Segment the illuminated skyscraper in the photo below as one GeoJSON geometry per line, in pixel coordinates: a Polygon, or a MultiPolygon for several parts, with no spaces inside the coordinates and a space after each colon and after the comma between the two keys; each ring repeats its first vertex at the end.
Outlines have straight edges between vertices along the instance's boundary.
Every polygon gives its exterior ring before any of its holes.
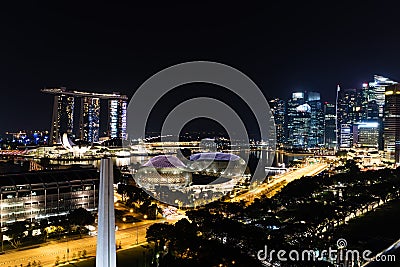
{"type": "MultiPolygon", "coordinates": [[[[358,130],[358,124],[366,121],[376,123],[378,123],[378,130],[379,134],[378,143],[378,148],[383,150],[383,134],[382,121],[385,102],[385,88],[389,86],[398,83],[381,76],[375,75],[373,82],[363,84],[361,89],[348,89],[339,91],[337,103],[338,112],[337,115],[339,148],[345,149],[350,148],[354,144],[348,140],[352,140],[357,141],[358,136],[348,139],[347,135],[354,135],[354,130],[358,130]],[[343,125],[345,128],[343,132],[341,129],[343,125]],[[345,135],[345,140],[340,139],[345,135]],[[350,128],[350,134],[348,132],[350,128]]],[[[360,131],[367,131],[367,128],[361,126],[360,131]]]]}
{"type": "Polygon", "coordinates": [[[341,124],[340,129],[339,135],[340,141],[340,148],[345,149],[350,149],[353,145],[353,134],[352,130],[353,130],[352,124],[341,124]]]}
{"type": "Polygon", "coordinates": [[[82,97],[81,102],[81,108],[80,131],[80,138],[90,143],[99,141],[100,121],[100,99],[93,97],[82,97]]]}
{"type": "Polygon", "coordinates": [[[288,130],[287,141],[288,146],[292,148],[304,148],[308,147],[308,139],[310,132],[311,108],[305,101],[305,96],[304,92],[296,92],[292,94],[292,98],[289,99],[287,105],[288,130]]]}
{"type": "Polygon", "coordinates": [[[374,81],[369,83],[369,97],[368,102],[375,100],[379,107],[379,117],[383,117],[384,113],[385,97],[385,88],[391,85],[397,84],[397,82],[393,81],[388,78],[382,76],[376,75],[374,75],[374,81]]]}
{"type": "Polygon", "coordinates": [[[127,138],[126,133],[126,125],[127,123],[126,118],[126,114],[127,104],[126,100],[120,99],[111,99],[113,100],[109,100],[109,117],[108,130],[108,134],[110,138],[118,138],[125,139],[127,138]]]}
{"type": "Polygon", "coordinates": [[[378,75],[374,75],[374,81],[367,84],[369,86],[365,88],[368,90],[368,119],[376,120],[379,124],[379,146],[378,146],[380,150],[384,149],[383,138],[383,118],[384,114],[385,96],[385,88],[392,85],[397,84],[397,82],[393,81],[388,78],[378,75]]]}
{"type": "Polygon", "coordinates": [[[66,133],[77,136],[83,140],[91,143],[99,141],[101,126],[108,130],[105,137],[127,139],[126,132],[127,122],[126,118],[127,100],[127,96],[116,93],[109,94],[103,93],[96,93],[77,91],[68,91],[63,87],[59,88],[47,88],[40,91],[54,95],[54,101],[53,116],[51,129],[50,144],[54,144],[60,142],[62,134],[66,133]],[[101,100],[108,100],[108,121],[105,123],[100,121],[101,100]],[[76,97],[80,102],[80,111],[79,130],[74,129],[74,109],[78,107],[74,106],[76,97]]]}
{"type": "Polygon", "coordinates": [[[286,103],[285,101],[278,98],[277,98],[270,101],[270,105],[274,118],[276,130],[276,142],[278,147],[282,147],[286,142],[287,133],[286,128],[287,130],[286,123],[286,103]]]}
{"type": "Polygon", "coordinates": [[[336,123],[336,105],[325,102],[324,105],[324,146],[327,148],[336,148],[337,144],[336,123]]]}
{"type": "Polygon", "coordinates": [[[367,111],[367,119],[370,120],[378,120],[380,118],[379,113],[379,106],[376,100],[370,100],[372,101],[368,102],[367,111]]]}
{"type": "Polygon", "coordinates": [[[388,86],[385,89],[385,100],[384,119],[383,117],[384,125],[384,129],[383,133],[384,141],[384,149],[385,155],[387,159],[394,163],[400,163],[400,84],[388,86]]]}
{"type": "Polygon", "coordinates": [[[360,147],[363,147],[378,148],[379,142],[379,129],[380,127],[378,122],[376,121],[366,121],[364,122],[356,123],[353,127],[353,144],[355,144],[360,147]]]}
{"type": "Polygon", "coordinates": [[[322,103],[320,97],[320,93],[314,92],[307,92],[307,103],[310,105],[311,109],[310,132],[309,145],[310,148],[320,147],[324,145],[324,112],[322,103]]]}
{"type": "Polygon", "coordinates": [[[66,88],[61,88],[60,94],[54,96],[54,101],[52,121],[50,136],[50,144],[54,144],[60,141],[62,134],[65,133],[72,134],[74,129],[74,120],[73,122],[74,114],[74,97],[69,95],[63,94],[66,88]]]}
{"type": "Polygon", "coordinates": [[[296,92],[292,94],[292,98],[288,100],[287,107],[287,126],[288,130],[287,137],[287,143],[289,147],[302,149],[322,146],[324,141],[324,116],[322,104],[320,100],[320,94],[316,92],[296,92]]]}
{"type": "Polygon", "coordinates": [[[339,148],[346,149],[353,147],[352,137],[353,131],[353,125],[366,119],[367,119],[367,110],[366,91],[363,89],[345,89],[338,91],[337,106],[337,122],[338,140],[338,144],[339,148]]]}

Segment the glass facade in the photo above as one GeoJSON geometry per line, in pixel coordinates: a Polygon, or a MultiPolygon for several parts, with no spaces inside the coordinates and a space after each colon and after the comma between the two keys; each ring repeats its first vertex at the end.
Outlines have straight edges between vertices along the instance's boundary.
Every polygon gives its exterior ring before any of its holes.
{"type": "Polygon", "coordinates": [[[81,123],[80,121],[81,129],[81,139],[91,143],[99,141],[100,123],[100,99],[91,97],[83,97],[81,104],[81,123]]]}
{"type": "Polygon", "coordinates": [[[386,87],[385,95],[385,101],[384,124],[384,150],[386,158],[390,161],[394,163],[400,163],[400,85],[394,85],[386,87]]]}
{"type": "Polygon", "coordinates": [[[365,121],[367,122],[362,122],[358,123],[353,127],[354,143],[358,145],[360,147],[367,147],[378,148],[379,146],[379,132],[380,126],[378,122],[376,121],[365,121]]]}
{"type": "Polygon", "coordinates": [[[347,135],[353,135],[352,128],[354,124],[366,119],[367,117],[367,106],[365,90],[363,89],[345,89],[339,91],[338,95],[337,104],[337,114],[338,136],[338,142],[339,148],[346,149],[351,148],[353,144],[352,137],[347,135]],[[345,128],[342,130],[343,126],[345,128]]]}
{"type": "Polygon", "coordinates": [[[393,85],[398,83],[387,78],[379,75],[374,75],[374,81],[370,82],[369,84],[369,88],[368,88],[370,92],[369,95],[369,101],[375,100],[379,108],[379,117],[383,117],[384,113],[385,99],[385,88],[388,86],[393,85]]]}
{"type": "Polygon", "coordinates": [[[61,136],[65,133],[74,136],[75,134],[85,141],[90,142],[98,142],[101,134],[99,129],[103,125],[107,125],[104,129],[107,133],[104,136],[111,138],[116,138],[127,139],[126,131],[127,123],[127,96],[115,92],[111,94],[95,93],[76,91],[69,91],[62,87],[56,88],[42,89],[42,92],[55,95],[54,100],[53,114],[50,138],[50,144],[55,144],[61,142],[61,136]],[[102,124],[100,114],[101,100],[108,100],[108,119],[107,124],[102,124]],[[75,102],[76,98],[80,104],[80,110],[79,125],[78,129],[74,129],[74,110],[76,109],[75,102]]]}
{"type": "Polygon", "coordinates": [[[65,214],[70,210],[82,207],[89,210],[93,210],[97,209],[99,175],[96,169],[80,169],[82,170],[39,171],[26,173],[10,174],[4,174],[0,175],[2,182],[0,186],[0,216],[2,225],[13,222],[17,220],[29,220],[39,219],[51,216],[65,214]]]}
{"type": "Polygon", "coordinates": [[[292,94],[292,98],[288,100],[287,109],[287,127],[288,131],[287,136],[287,143],[289,147],[294,148],[303,149],[320,147],[324,145],[324,112],[322,104],[320,100],[320,94],[316,92],[297,92],[292,94]]]}
{"type": "Polygon", "coordinates": [[[50,136],[50,144],[54,144],[60,141],[61,137],[63,133],[73,134],[74,128],[74,107],[75,101],[74,97],[64,94],[54,95],[54,102],[52,122],[50,136]]]}
{"type": "Polygon", "coordinates": [[[271,100],[269,104],[270,104],[271,110],[274,117],[275,124],[276,130],[276,142],[278,146],[278,147],[282,147],[286,142],[287,137],[287,133],[286,128],[287,128],[286,121],[286,103],[285,101],[278,98],[271,100]]]}
{"type": "Polygon", "coordinates": [[[334,104],[326,103],[324,105],[324,146],[327,148],[332,148],[330,149],[336,148],[337,144],[336,135],[336,108],[334,104]]]}
{"type": "Polygon", "coordinates": [[[117,99],[111,99],[113,100],[109,100],[109,119],[108,130],[109,134],[108,134],[110,138],[119,138],[126,139],[126,134],[127,120],[126,116],[127,108],[127,103],[125,100],[117,99]]]}

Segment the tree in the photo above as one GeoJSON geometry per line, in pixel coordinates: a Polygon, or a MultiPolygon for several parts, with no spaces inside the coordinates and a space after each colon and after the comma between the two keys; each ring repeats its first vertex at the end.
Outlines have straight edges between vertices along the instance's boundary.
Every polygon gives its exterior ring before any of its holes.
{"type": "Polygon", "coordinates": [[[122,202],[125,202],[126,197],[127,193],[126,187],[128,187],[124,184],[120,184],[122,183],[118,184],[117,193],[121,195],[122,199],[122,202]]]}
{"type": "Polygon", "coordinates": [[[174,234],[172,238],[173,240],[173,248],[175,252],[175,255],[181,255],[181,256],[190,251],[190,253],[195,253],[196,251],[198,241],[197,234],[197,229],[195,225],[191,223],[185,218],[175,223],[174,228],[174,234]]]}
{"type": "Polygon", "coordinates": [[[85,225],[93,224],[95,220],[94,216],[88,211],[86,209],[82,208],[78,208],[69,212],[68,217],[70,223],[75,225],[78,226],[78,230],[80,235],[80,237],[82,237],[83,229],[85,225]]]}
{"type": "Polygon", "coordinates": [[[347,160],[345,164],[345,168],[349,170],[349,173],[356,173],[360,172],[360,168],[359,167],[355,161],[351,159],[347,160]]]}
{"type": "Polygon", "coordinates": [[[151,202],[151,198],[143,189],[135,187],[136,186],[126,186],[127,194],[130,201],[130,202],[135,203],[137,207],[138,207],[142,206],[144,202],[151,202]]]}
{"type": "Polygon", "coordinates": [[[169,224],[163,223],[158,223],[151,225],[147,230],[146,234],[146,238],[148,242],[154,242],[155,244],[155,249],[156,251],[160,248],[164,246],[171,239],[174,228],[174,226],[169,224]]]}
{"type": "Polygon", "coordinates": [[[113,172],[114,184],[123,183],[125,183],[124,178],[122,175],[121,171],[118,166],[114,165],[113,168],[113,172]]]}
{"type": "Polygon", "coordinates": [[[48,237],[48,232],[46,228],[49,227],[49,223],[47,219],[42,219],[39,224],[40,225],[40,229],[42,236],[44,242],[46,242],[48,237]]]}
{"type": "Polygon", "coordinates": [[[27,230],[25,222],[17,221],[7,226],[8,229],[6,230],[4,234],[10,238],[9,241],[14,248],[18,248],[21,245],[23,237],[25,236],[25,233],[23,233],[27,230]]]}

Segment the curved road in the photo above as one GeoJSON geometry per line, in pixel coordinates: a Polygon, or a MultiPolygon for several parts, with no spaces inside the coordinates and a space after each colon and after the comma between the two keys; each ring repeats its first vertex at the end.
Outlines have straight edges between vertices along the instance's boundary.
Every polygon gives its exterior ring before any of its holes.
{"type": "MultiPolygon", "coordinates": [[[[42,266],[54,266],[57,255],[62,262],[64,256],[70,260],[71,260],[74,253],[77,255],[79,251],[87,250],[87,256],[94,256],[96,253],[96,243],[97,237],[86,236],[85,238],[71,240],[65,239],[65,241],[51,241],[38,247],[24,250],[17,250],[9,251],[2,255],[0,255],[0,267],[12,267],[21,265],[26,266],[30,260],[31,264],[35,260],[36,262],[41,261],[42,266]],[[66,253],[68,249],[70,253],[66,253]]],[[[155,221],[139,223],[128,228],[116,231],[116,240],[118,245],[121,244],[122,249],[146,242],[146,231],[149,226],[155,223],[167,222],[172,223],[176,222],[179,218],[171,220],[162,219],[155,221]]]]}

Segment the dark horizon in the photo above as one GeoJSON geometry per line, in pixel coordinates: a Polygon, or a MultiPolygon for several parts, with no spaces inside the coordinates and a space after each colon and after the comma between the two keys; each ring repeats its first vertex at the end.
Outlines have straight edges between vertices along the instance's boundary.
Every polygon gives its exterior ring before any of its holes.
{"type": "MultiPolygon", "coordinates": [[[[1,50],[3,54],[0,66],[3,75],[0,84],[2,96],[0,133],[25,129],[49,129],[52,109],[52,97],[41,93],[40,89],[53,86],[95,92],[107,92],[118,91],[131,97],[135,90],[149,77],[166,67],[187,61],[204,60],[220,62],[234,67],[248,75],[261,89],[267,98],[278,97],[287,99],[293,91],[319,91],[323,101],[334,101],[337,83],[343,88],[359,88],[362,83],[371,81],[376,74],[400,81],[398,44],[400,40],[400,29],[396,19],[397,3],[381,3],[377,1],[366,1],[361,4],[351,3],[272,3],[266,6],[257,5],[189,4],[182,5],[174,4],[155,6],[82,4],[76,6],[57,3],[31,3],[19,6],[8,3],[3,5],[1,50]]],[[[190,85],[177,90],[173,97],[166,97],[160,109],[165,110],[191,95],[210,95],[217,98],[224,98],[223,90],[215,91],[213,86],[200,86],[201,90],[190,85]]],[[[239,104],[238,111],[244,113],[245,109],[239,104]]]]}

